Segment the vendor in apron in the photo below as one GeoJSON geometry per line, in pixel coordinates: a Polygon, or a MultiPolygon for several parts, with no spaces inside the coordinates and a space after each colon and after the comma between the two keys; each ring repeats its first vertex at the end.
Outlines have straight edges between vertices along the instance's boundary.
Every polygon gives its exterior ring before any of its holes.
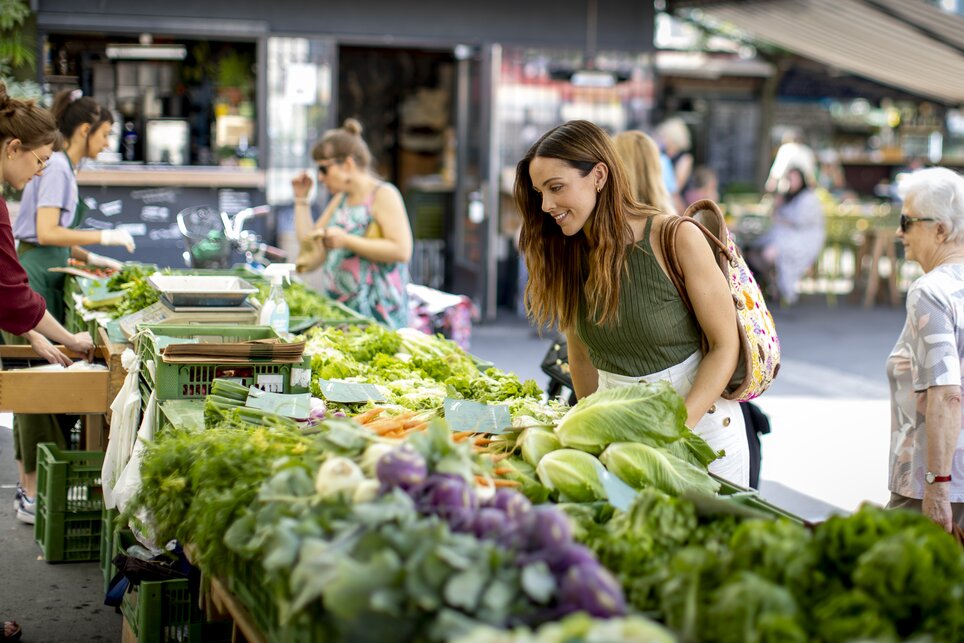
{"type": "MultiPolygon", "coordinates": [[[[124,230],[77,230],[84,219],[86,207],[79,201],[76,171],[85,158],[94,158],[106,148],[113,120],[110,112],[78,90],[65,90],[56,96],[51,110],[64,142],[63,149],[51,156],[41,176],[27,184],[23,192],[19,214],[13,226],[14,237],[18,240],[18,257],[28,276],[30,286],[44,298],[48,311],[62,324],[64,320],[64,274],[48,272],[50,268],[65,267],[69,257],[100,267],[120,268],[120,262],[85,250],[80,246],[93,244],[125,246],[132,253],[135,246],[132,236],[124,230]]],[[[18,519],[33,524],[37,443],[52,442],[64,448],[75,418],[41,414],[14,416],[14,451],[20,470],[18,490],[18,519]]],[[[4,341],[9,344],[25,344],[25,338],[4,333],[4,341]]]]}

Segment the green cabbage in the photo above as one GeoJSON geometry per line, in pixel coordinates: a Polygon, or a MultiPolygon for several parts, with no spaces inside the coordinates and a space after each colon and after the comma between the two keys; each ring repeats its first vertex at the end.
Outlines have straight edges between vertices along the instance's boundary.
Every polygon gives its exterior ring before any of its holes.
{"type": "Polygon", "coordinates": [[[634,488],[654,487],[671,495],[681,495],[684,491],[691,490],[709,493],[716,493],[720,486],[706,471],[663,450],[639,443],[617,442],[606,448],[599,458],[610,472],[634,488]]]}
{"type": "Polygon", "coordinates": [[[581,399],[560,421],[556,432],[563,446],[580,450],[597,455],[613,442],[639,442],[654,446],[660,446],[678,440],[686,431],[685,423],[687,414],[683,400],[668,382],[655,382],[604,390],[581,399]]]}
{"type": "Polygon", "coordinates": [[[537,475],[544,486],[559,492],[561,501],[588,502],[605,499],[606,495],[597,473],[598,460],[593,456],[581,451],[570,449],[561,449],[545,454],[536,468],[537,475]]]}
{"type": "Polygon", "coordinates": [[[563,448],[558,438],[551,430],[541,427],[531,427],[524,430],[519,436],[518,441],[523,459],[532,466],[537,466],[542,457],[548,453],[563,448]]]}

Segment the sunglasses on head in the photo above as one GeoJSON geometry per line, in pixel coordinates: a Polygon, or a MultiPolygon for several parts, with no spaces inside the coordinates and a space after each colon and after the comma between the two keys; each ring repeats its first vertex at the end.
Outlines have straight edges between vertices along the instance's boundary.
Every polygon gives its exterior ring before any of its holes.
{"type": "Polygon", "coordinates": [[[899,228],[901,232],[906,233],[912,223],[919,221],[936,221],[936,219],[931,217],[914,217],[901,213],[899,220],[899,228]]]}
{"type": "Polygon", "coordinates": [[[344,161],[344,159],[333,159],[327,162],[321,162],[317,164],[318,173],[323,177],[326,176],[331,166],[338,164],[344,161]]]}

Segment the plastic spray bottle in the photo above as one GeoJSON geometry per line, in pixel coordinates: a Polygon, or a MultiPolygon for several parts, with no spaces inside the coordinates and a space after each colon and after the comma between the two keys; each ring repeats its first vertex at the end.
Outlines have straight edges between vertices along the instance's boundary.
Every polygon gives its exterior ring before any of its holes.
{"type": "Polygon", "coordinates": [[[284,297],[283,284],[285,280],[290,280],[290,275],[295,269],[295,265],[288,263],[269,264],[264,270],[264,275],[270,279],[271,285],[268,297],[262,304],[259,320],[260,325],[270,326],[281,336],[287,335],[289,331],[290,319],[290,309],[284,297]]]}

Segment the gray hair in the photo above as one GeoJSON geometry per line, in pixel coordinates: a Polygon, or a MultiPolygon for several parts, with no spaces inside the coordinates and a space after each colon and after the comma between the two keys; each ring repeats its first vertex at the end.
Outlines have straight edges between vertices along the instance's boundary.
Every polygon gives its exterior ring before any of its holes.
{"type": "Polygon", "coordinates": [[[937,167],[918,170],[907,176],[898,184],[898,194],[905,203],[912,206],[917,216],[931,217],[944,224],[948,231],[947,241],[957,243],[964,240],[964,177],[949,169],[937,167]]]}

